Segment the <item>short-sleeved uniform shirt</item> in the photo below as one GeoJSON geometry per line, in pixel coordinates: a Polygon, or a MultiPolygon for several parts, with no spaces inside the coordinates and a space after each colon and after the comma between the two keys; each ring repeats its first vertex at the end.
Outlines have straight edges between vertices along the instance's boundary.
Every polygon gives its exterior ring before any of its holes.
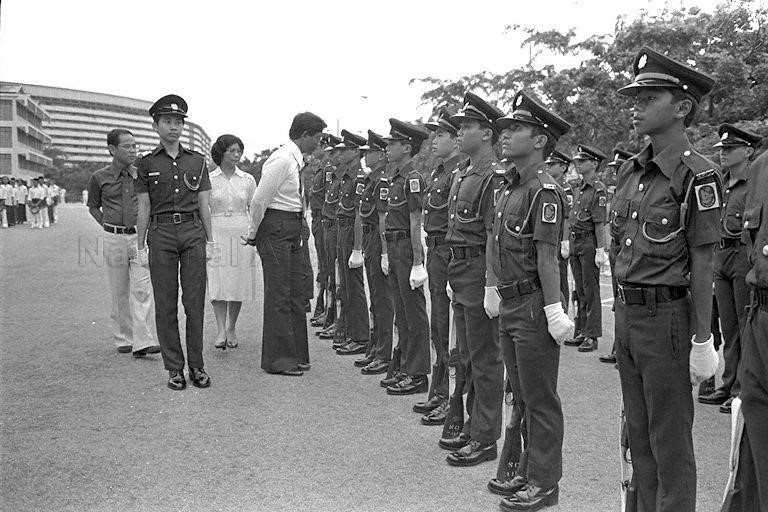
{"type": "Polygon", "coordinates": [[[488,233],[491,229],[493,221],[494,196],[498,197],[501,187],[500,182],[505,172],[504,168],[496,158],[492,151],[475,162],[466,162],[454,176],[449,199],[448,210],[448,227],[446,235],[446,242],[452,246],[485,246],[488,233]]]}
{"type": "Polygon", "coordinates": [[[723,171],[723,200],[722,215],[720,224],[721,234],[721,238],[737,239],[741,237],[746,196],[747,194],[747,167],[739,173],[733,173],[729,168],[723,171]]]}
{"type": "Polygon", "coordinates": [[[425,188],[425,183],[421,174],[414,169],[412,162],[408,162],[401,168],[396,166],[393,169],[386,188],[382,186],[380,190],[380,197],[387,197],[380,200],[379,208],[383,206],[382,202],[386,201],[386,212],[385,231],[408,231],[410,227],[410,213],[415,211],[422,212],[422,195],[425,188]]]}
{"type": "Polygon", "coordinates": [[[150,200],[150,215],[174,213],[192,213],[198,211],[198,192],[211,191],[211,185],[204,155],[179,145],[179,152],[175,159],[170,157],[161,144],[150,153],[144,156],[139,162],[135,186],[136,193],[148,193],[150,200]]]}
{"type": "Polygon", "coordinates": [[[337,218],[355,218],[357,208],[359,201],[356,195],[356,187],[358,175],[363,173],[358,162],[356,161],[346,167],[339,186],[339,199],[337,213],[337,218]]]}
{"type": "Polygon", "coordinates": [[[134,180],[137,174],[136,168],[130,168],[119,169],[111,165],[93,172],[88,183],[88,207],[102,209],[102,222],[117,226],[132,227],[136,225],[138,206],[138,200],[134,188],[134,180]]]}
{"type": "Polygon", "coordinates": [[[744,218],[742,236],[742,241],[746,243],[749,256],[749,261],[751,268],[746,277],[747,284],[761,289],[768,290],[768,151],[756,159],[750,167],[748,182],[748,190],[745,200],[744,218]]]}
{"type": "Polygon", "coordinates": [[[322,209],[325,199],[326,170],[333,173],[333,167],[329,164],[322,166],[315,169],[309,188],[309,204],[311,211],[315,212],[322,209]]]}
{"type": "Polygon", "coordinates": [[[340,165],[335,170],[335,172],[326,171],[326,178],[325,191],[326,189],[325,200],[322,209],[322,219],[337,220],[337,212],[340,195],[341,180],[345,170],[344,166],[340,165]]]}
{"type": "Polygon", "coordinates": [[[574,193],[574,203],[570,212],[571,217],[570,219],[572,230],[579,232],[595,232],[595,223],[603,223],[606,221],[607,197],[607,193],[605,185],[594,177],[588,180],[586,179],[582,180],[580,187],[574,193]]]}
{"type": "Polygon", "coordinates": [[[615,266],[618,283],[639,286],[689,286],[689,248],[710,245],[718,242],[720,238],[719,224],[722,193],[720,183],[719,171],[714,163],[693,151],[686,138],[655,155],[651,145],[624,163],[619,170],[617,191],[614,199],[616,216],[615,220],[619,249],[615,266]],[[681,211],[681,205],[685,200],[688,206],[681,211]]]}
{"type": "Polygon", "coordinates": [[[359,210],[362,221],[364,225],[368,225],[377,230],[379,221],[378,216],[378,207],[380,191],[382,184],[381,177],[385,178],[386,164],[381,161],[369,174],[360,176],[356,179],[355,191],[359,204],[359,210]]]}
{"type": "Polygon", "coordinates": [[[453,177],[458,171],[459,162],[467,159],[461,155],[457,155],[437,165],[426,181],[424,208],[424,229],[428,235],[445,235],[448,228],[448,206],[450,190],[453,177]]]}
{"type": "Polygon", "coordinates": [[[553,178],[543,171],[544,163],[537,163],[519,172],[513,168],[506,173],[501,195],[495,207],[495,217],[493,225],[492,263],[500,285],[508,285],[521,280],[533,280],[538,278],[537,256],[534,242],[545,243],[558,247],[561,238],[564,219],[564,194],[553,178]]]}

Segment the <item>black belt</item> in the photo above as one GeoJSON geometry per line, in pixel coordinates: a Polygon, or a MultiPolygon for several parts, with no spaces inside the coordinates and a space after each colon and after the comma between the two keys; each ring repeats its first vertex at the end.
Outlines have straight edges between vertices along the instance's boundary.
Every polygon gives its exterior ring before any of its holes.
{"type": "Polygon", "coordinates": [[[656,303],[668,302],[681,299],[687,296],[688,292],[688,288],[684,287],[659,286],[657,287],[631,287],[623,285],[620,282],[617,287],[619,300],[626,305],[643,305],[648,303],[648,297],[653,293],[656,303]]]}
{"type": "Polygon", "coordinates": [[[467,259],[471,257],[475,257],[479,256],[485,252],[485,246],[452,246],[450,249],[452,257],[456,259],[467,259]]]}
{"type": "Polygon", "coordinates": [[[594,232],[588,231],[572,231],[571,235],[574,239],[578,240],[579,239],[583,239],[591,237],[595,235],[594,232]]]}
{"type": "Polygon", "coordinates": [[[129,227],[112,225],[104,224],[103,229],[107,232],[115,234],[134,234],[137,232],[135,226],[131,226],[129,227]]]}
{"type": "Polygon", "coordinates": [[[384,233],[384,237],[386,241],[397,241],[397,240],[410,238],[410,232],[403,230],[397,231],[389,231],[384,233]]]}
{"type": "Polygon", "coordinates": [[[347,218],[341,217],[343,218],[338,218],[337,221],[339,227],[347,227],[354,226],[355,220],[354,218],[347,218]]]}
{"type": "Polygon", "coordinates": [[[321,223],[324,227],[334,227],[336,223],[336,220],[334,219],[323,219],[322,218],[321,223]]]}
{"type": "Polygon", "coordinates": [[[753,296],[756,303],[759,308],[763,309],[768,309],[768,289],[753,288],[753,296]]]}
{"type": "Polygon", "coordinates": [[[428,248],[433,248],[439,245],[445,244],[445,237],[444,233],[439,235],[428,235],[425,237],[425,241],[428,248]]]}
{"type": "Polygon", "coordinates": [[[151,222],[161,224],[179,224],[183,222],[194,220],[196,219],[197,215],[196,213],[173,213],[171,214],[158,214],[151,217],[151,222]]]}
{"type": "Polygon", "coordinates": [[[542,287],[537,277],[534,279],[528,279],[520,280],[509,285],[501,286],[497,287],[499,295],[505,300],[529,294],[542,287]]]}
{"type": "Polygon", "coordinates": [[[722,249],[727,248],[738,247],[742,245],[741,240],[737,238],[722,238],[718,244],[718,248],[722,249]]]}
{"type": "Polygon", "coordinates": [[[303,212],[299,211],[298,212],[281,210],[275,209],[265,209],[265,217],[268,216],[275,217],[281,219],[303,219],[303,212]]]}

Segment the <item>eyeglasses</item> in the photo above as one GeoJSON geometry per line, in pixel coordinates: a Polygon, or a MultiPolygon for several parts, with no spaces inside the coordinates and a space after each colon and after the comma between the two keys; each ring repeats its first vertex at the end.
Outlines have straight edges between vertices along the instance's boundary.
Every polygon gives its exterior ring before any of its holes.
{"type": "Polygon", "coordinates": [[[135,143],[131,144],[120,144],[116,147],[126,150],[135,149],[137,148],[137,144],[135,143]]]}

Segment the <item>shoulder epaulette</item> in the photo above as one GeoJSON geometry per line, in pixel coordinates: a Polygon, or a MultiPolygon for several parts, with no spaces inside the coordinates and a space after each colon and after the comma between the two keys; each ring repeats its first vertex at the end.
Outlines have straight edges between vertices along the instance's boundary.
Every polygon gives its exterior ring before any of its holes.
{"type": "Polygon", "coordinates": [[[689,149],[684,151],[680,157],[683,162],[697,175],[702,172],[712,171],[716,174],[720,168],[713,162],[697,152],[689,149]]]}

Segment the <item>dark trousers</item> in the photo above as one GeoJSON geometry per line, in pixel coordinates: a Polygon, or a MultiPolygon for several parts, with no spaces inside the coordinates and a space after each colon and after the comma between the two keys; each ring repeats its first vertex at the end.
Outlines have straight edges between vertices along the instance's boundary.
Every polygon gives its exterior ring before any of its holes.
{"type": "Polygon", "coordinates": [[[400,350],[400,371],[412,376],[425,375],[430,374],[430,354],[428,334],[429,330],[429,323],[426,308],[426,301],[423,285],[413,291],[409,283],[410,272],[413,265],[413,252],[410,238],[387,242],[387,249],[389,264],[389,272],[388,277],[395,307],[395,321],[398,332],[398,346],[400,350]]]}
{"type": "Polygon", "coordinates": [[[343,292],[342,297],[342,310],[347,337],[354,341],[367,343],[370,338],[370,326],[367,301],[364,284],[364,271],[363,267],[350,269],[348,263],[354,244],[354,227],[351,225],[338,228],[338,259],[343,292]]]}
{"type": "Polygon", "coordinates": [[[189,368],[200,368],[204,367],[203,354],[203,330],[206,284],[206,254],[205,233],[198,219],[177,224],[166,224],[150,223],[147,238],[149,250],[149,265],[155,303],[156,328],[165,370],[182,370],[184,366],[184,355],[181,344],[178,323],[178,293],[180,280],[182,292],[182,302],[186,317],[186,332],[187,364],[189,368]]]}
{"type": "Polygon", "coordinates": [[[542,291],[538,290],[533,293],[501,301],[500,305],[499,328],[499,338],[514,396],[520,399],[525,406],[524,420],[527,427],[527,438],[524,451],[520,458],[526,464],[518,469],[518,474],[526,476],[529,482],[544,488],[550,488],[557,484],[562,475],[562,448],[564,432],[564,423],[561,403],[557,391],[560,348],[548,332],[542,291]]]}
{"type": "Polygon", "coordinates": [[[560,285],[561,301],[565,312],[568,312],[569,304],[570,293],[568,281],[568,259],[558,256],[558,260],[560,277],[560,285]]]}
{"type": "Polygon", "coordinates": [[[595,252],[595,237],[594,235],[579,239],[571,238],[571,265],[578,298],[578,304],[575,333],[580,333],[585,337],[598,338],[602,336],[602,308],[600,296],[599,268],[594,264],[595,252]]]}
{"type": "Polygon", "coordinates": [[[768,308],[752,303],[741,340],[742,359],[738,369],[739,381],[741,386],[742,410],[745,422],[745,432],[748,439],[747,448],[752,456],[740,458],[739,473],[745,472],[741,477],[748,481],[752,479],[756,485],[748,488],[747,493],[752,496],[756,496],[757,502],[750,508],[744,507],[744,511],[768,510],[768,430],[766,426],[768,422],[768,308]]]}
{"type": "Polygon", "coordinates": [[[323,226],[320,210],[312,210],[312,219],[311,230],[314,241],[317,257],[318,270],[316,276],[316,281],[319,285],[316,304],[316,313],[324,310],[325,306],[325,299],[324,295],[327,288],[328,277],[327,264],[327,260],[324,241],[323,226]]]}
{"type": "Polygon", "coordinates": [[[27,221],[26,210],[26,204],[18,204],[17,207],[17,220],[18,218],[20,223],[23,223],[27,221]]]}
{"type": "Polygon", "coordinates": [[[50,224],[56,222],[56,213],[55,206],[56,205],[52,204],[47,206],[49,217],[50,224]]]}
{"type": "Polygon", "coordinates": [[[746,283],[746,275],[750,268],[746,246],[740,245],[736,247],[719,248],[715,251],[714,274],[714,289],[722,331],[724,359],[725,363],[722,389],[734,396],[739,396],[739,386],[737,378],[737,368],[740,360],[741,348],[740,334],[746,323],[747,313],[750,297],[749,287],[746,283]]]}
{"type": "Polygon", "coordinates": [[[337,246],[338,228],[334,220],[332,221],[324,220],[323,228],[326,263],[326,268],[328,275],[328,288],[331,292],[331,301],[327,306],[331,312],[326,318],[326,325],[336,322],[336,332],[343,332],[343,322],[339,321],[335,318],[336,313],[335,306],[336,296],[338,292],[337,288],[336,275],[337,246]]]}
{"type": "Polygon", "coordinates": [[[448,388],[449,384],[448,373],[449,345],[449,316],[450,302],[446,290],[448,266],[450,259],[450,247],[443,244],[428,249],[427,256],[427,270],[429,278],[429,288],[431,301],[430,308],[430,336],[436,355],[436,361],[432,368],[432,381],[429,395],[430,399],[436,393],[448,398],[448,388]]]}
{"type": "Polygon", "coordinates": [[[638,492],[638,510],[664,512],[693,512],[696,504],[696,467],[693,448],[692,431],[694,412],[689,370],[690,339],[690,299],[686,297],[679,300],[649,305],[625,305],[620,300],[616,302],[615,330],[616,351],[627,423],[634,475],[638,492]]]}
{"type": "Polygon", "coordinates": [[[483,307],[486,265],[484,253],[474,257],[459,259],[452,258],[448,267],[448,279],[454,294],[453,306],[457,332],[457,344],[462,364],[474,390],[473,405],[467,404],[467,409],[471,420],[470,437],[482,443],[492,443],[500,437],[502,414],[503,388],[503,365],[498,336],[498,319],[489,319],[483,307]]]}
{"type": "Polygon", "coordinates": [[[365,268],[368,281],[370,297],[370,309],[373,320],[373,326],[368,353],[380,361],[389,362],[392,356],[392,351],[394,308],[393,299],[388,278],[381,270],[381,253],[382,247],[378,229],[374,227],[364,228],[363,241],[365,268]]]}
{"type": "Polygon", "coordinates": [[[16,205],[12,205],[8,204],[5,209],[6,213],[7,220],[8,226],[14,226],[16,223],[16,205]]]}
{"type": "Polygon", "coordinates": [[[301,238],[301,250],[304,268],[303,277],[303,282],[304,298],[307,303],[314,297],[313,274],[313,270],[310,256],[309,247],[310,229],[308,224],[305,219],[302,219],[301,238]]]}
{"type": "Polygon", "coordinates": [[[257,247],[262,263],[264,287],[264,305],[261,368],[268,372],[278,372],[294,368],[300,363],[309,363],[307,336],[306,315],[304,307],[304,265],[301,247],[301,218],[294,213],[268,209],[257,232],[257,247]]]}

